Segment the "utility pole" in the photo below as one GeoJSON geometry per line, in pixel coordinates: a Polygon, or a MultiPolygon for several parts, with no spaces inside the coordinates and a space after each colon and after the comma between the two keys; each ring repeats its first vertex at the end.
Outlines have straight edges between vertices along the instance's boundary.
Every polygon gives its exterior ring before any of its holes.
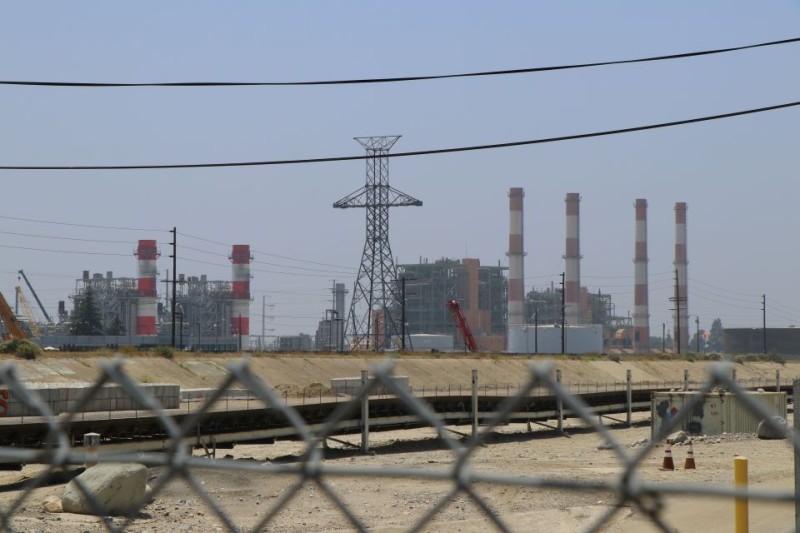
{"type": "Polygon", "coordinates": [[[266,339],[265,335],[266,327],[265,329],[266,313],[266,295],[262,295],[262,328],[261,343],[260,347],[263,351],[266,345],[265,340],[266,339]]]}
{"type": "Polygon", "coordinates": [[[177,243],[177,232],[175,226],[171,231],[173,238],[171,243],[172,247],[172,253],[170,256],[172,259],[172,289],[171,312],[171,345],[174,349],[176,345],[176,287],[177,281],[176,281],[177,243]]]}
{"type": "Polygon", "coordinates": [[[679,270],[675,269],[675,296],[669,300],[675,303],[675,308],[673,309],[676,313],[675,324],[675,334],[676,353],[680,355],[681,345],[681,331],[680,308],[680,303],[685,300],[685,298],[680,297],[680,291],[678,271],[679,270]]]}
{"type": "Polygon", "coordinates": [[[696,338],[697,336],[696,343],[696,351],[699,355],[700,351],[700,335],[699,320],[699,316],[696,316],[696,338]]]}
{"type": "Polygon", "coordinates": [[[401,351],[406,351],[406,279],[404,275],[401,278],[401,351]]]}
{"type": "Polygon", "coordinates": [[[565,308],[565,274],[566,273],[562,272],[560,286],[561,284],[561,354],[565,354],[566,348],[566,342],[565,329],[566,323],[565,308]]]}
{"type": "Polygon", "coordinates": [[[766,297],[764,293],[762,296],[762,320],[763,342],[763,353],[767,355],[767,341],[766,318],[766,297]]]}
{"type": "Polygon", "coordinates": [[[535,332],[534,339],[534,353],[538,354],[538,306],[536,306],[534,310],[534,334],[535,332]]]}
{"type": "Polygon", "coordinates": [[[662,353],[666,353],[666,323],[662,323],[662,353]]]}

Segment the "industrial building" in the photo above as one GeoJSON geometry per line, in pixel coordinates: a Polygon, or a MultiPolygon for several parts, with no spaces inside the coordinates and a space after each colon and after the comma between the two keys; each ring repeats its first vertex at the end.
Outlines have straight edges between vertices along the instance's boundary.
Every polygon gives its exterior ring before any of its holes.
{"type": "MultiPolygon", "coordinates": [[[[160,254],[155,240],[140,240],[134,254],[137,259],[137,277],[114,277],[113,272],[91,274],[87,270],[75,283],[75,290],[72,299],[76,308],[90,292],[99,316],[102,331],[109,334],[77,337],[69,334],[69,318],[60,312],[62,323],[53,331],[41,338],[41,344],[71,348],[126,345],[145,346],[170,345],[172,338],[171,296],[167,296],[164,302],[159,302],[157,295],[157,260],[160,254]],[[120,331],[111,331],[115,324],[120,331]]],[[[176,316],[176,345],[212,351],[224,351],[249,348],[250,265],[252,258],[249,245],[234,244],[229,258],[232,264],[232,280],[208,280],[206,275],[194,276],[178,275],[175,288],[176,316]]],[[[172,283],[171,279],[162,282],[172,283]]]]}
{"type": "Polygon", "coordinates": [[[480,349],[484,351],[501,351],[505,349],[507,281],[505,275],[506,268],[502,266],[482,266],[479,259],[467,258],[459,260],[444,258],[431,262],[421,259],[419,264],[404,264],[398,266],[398,279],[406,278],[405,314],[408,333],[412,335],[421,334],[455,335],[455,347],[463,346],[462,340],[457,333],[455,322],[447,306],[447,300],[458,300],[480,349]]]}
{"type": "Polygon", "coordinates": [[[788,327],[784,328],[733,328],[724,328],[723,338],[725,354],[750,354],[773,353],[783,356],[800,356],[800,328],[788,327]]]}

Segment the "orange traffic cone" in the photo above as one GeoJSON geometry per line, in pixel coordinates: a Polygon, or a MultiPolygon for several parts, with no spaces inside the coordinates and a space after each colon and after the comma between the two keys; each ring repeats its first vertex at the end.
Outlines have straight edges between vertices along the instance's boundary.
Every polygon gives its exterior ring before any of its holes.
{"type": "Polygon", "coordinates": [[[689,447],[687,455],[684,466],[684,469],[696,469],[696,467],[693,450],[692,441],[690,440],[688,444],[689,447]]]}
{"type": "Polygon", "coordinates": [[[665,453],[662,464],[661,470],[667,470],[671,471],[675,470],[671,449],[671,444],[666,442],[665,447],[665,453]]]}

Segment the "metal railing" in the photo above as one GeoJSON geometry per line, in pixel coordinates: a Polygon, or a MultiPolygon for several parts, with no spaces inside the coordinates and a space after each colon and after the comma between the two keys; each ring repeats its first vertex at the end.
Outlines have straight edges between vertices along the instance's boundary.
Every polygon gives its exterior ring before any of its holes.
{"type": "MultiPolygon", "coordinates": [[[[101,375],[75,406],[75,412],[55,417],[45,402],[21,381],[12,363],[0,366],[0,382],[13,396],[43,417],[47,425],[46,446],[40,448],[0,447],[0,463],[43,464],[43,470],[26,484],[9,504],[0,509],[0,530],[15,530],[15,515],[54,472],[68,465],[83,465],[89,456],[96,463],[139,463],[149,467],[162,467],[162,473],[152,484],[152,498],[157,499],[168,483],[179,479],[185,481],[227,530],[240,531],[237,517],[220,506],[195,474],[204,469],[221,470],[271,476],[286,476],[292,480],[290,487],[281,493],[250,530],[261,531],[272,525],[277,514],[292,502],[303,488],[312,484],[342,513],[342,527],[366,532],[367,526],[358,509],[347,506],[330,481],[340,478],[408,478],[449,483],[450,488],[416,518],[408,530],[423,531],[454,498],[461,497],[471,501],[498,531],[511,531],[504,518],[475,488],[480,484],[522,488],[567,490],[614,495],[613,503],[586,526],[586,531],[598,531],[626,507],[634,507],[662,532],[672,530],[663,513],[663,499],[676,495],[710,495],[794,503],[794,492],[720,487],[696,483],[658,483],[641,478],[637,470],[656,445],[677,428],[715,387],[724,387],[739,398],[744,407],[761,418],[776,431],[782,430],[762,405],[747,396],[743,385],[732,378],[730,365],[717,365],[678,414],[662,425],[648,445],[626,450],[570,386],[555,379],[551,362],[530,365],[525,382],[504,392],[506,396],[483,426],[473,425],[473,435],[465,440],[451,433],[422,397],[393,379],[393,364],[390,360],[375,366],[361,388],[346,401],[340,402],[323,423],[309,426],[294,407],[252,371],[246,359],[229,365],[227,378],[188,415],[177,422],[125,372],[122,358],[103,363],[101,375]],[[470,464],[477,450],[485,446],[495,430],[536,390],[547,390],[606,441],[618,461],[621,473],[598,480],[474,471],[470,464]],[[370,466],[354,461],[345,466],[325,463],[323,444],[336,433],[339,422],[365,405],[372,390],[381,388],[402,401],[419,419],[434,429],[453,459],[441,467],[370,466]],[[303,444],[303,452],[296,463],[264,463],[193,457],[185,444],[201,421],[234,385],[246,388],[264,405],[280,412],[290,422],[303,444]],[[127,453],[89,453],[69,441],[70,425],[103,385],[115,382],[146,410],[156,414],[169,438],[164,454],[127,453]]],[[[121,519],[109,518],[103,506],[77,477],[75,482],[109,531],[123,531],[135,522],[139,508],[121,519]]],[[[796,433],[787,435],[796,453],[800,450],[800,437],[796,433]]]]}

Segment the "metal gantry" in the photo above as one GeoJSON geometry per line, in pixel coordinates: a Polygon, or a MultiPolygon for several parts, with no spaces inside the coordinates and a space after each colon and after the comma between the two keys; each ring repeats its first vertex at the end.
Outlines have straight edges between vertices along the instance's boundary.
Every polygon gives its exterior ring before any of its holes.
{"type": "Polygon", "coordinates": [[[344,334],[350,341],[350,347],[354,350],[365,349],[382,350],[399,344],[401,327],[399,320],[399,307],[400,297],[396,269],[389,241],[389,207],[422,206],[421,201],[389,186],[389,163],[387,154],[401,136],[356,137],[355,139],[367,150],[365,186],[333,204],[333,208],[366,208],[366,239],[344,334]]]}

